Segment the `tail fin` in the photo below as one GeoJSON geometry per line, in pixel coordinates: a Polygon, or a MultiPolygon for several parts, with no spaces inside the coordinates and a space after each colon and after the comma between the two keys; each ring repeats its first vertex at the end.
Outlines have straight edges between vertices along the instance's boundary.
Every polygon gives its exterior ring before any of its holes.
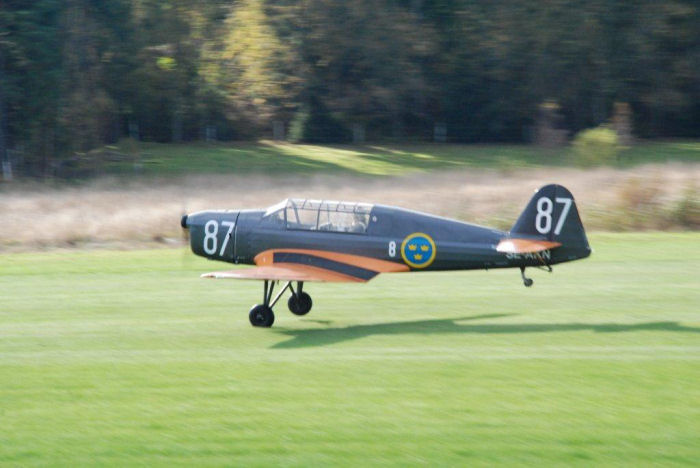
{"type": "Polygon", "coordinates": [[[560,243],[561,247],[556,248],[553,254],[554,263],[588,257],[591,251],[576,205],[573,195],[562,185],[550,184],[539,189],[532,198],[510,231],[510,237],[515,238],[522,237],[537,240],[560,243]]]}

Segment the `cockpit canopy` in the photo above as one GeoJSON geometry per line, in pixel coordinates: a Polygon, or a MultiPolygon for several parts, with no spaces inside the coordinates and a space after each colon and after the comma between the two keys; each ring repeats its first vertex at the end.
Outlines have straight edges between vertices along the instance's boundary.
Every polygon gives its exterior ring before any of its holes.
{"type": "Polygon", "coordinates": [[[369,222],[370,215],[373,205],[365,203],[299,199],[287,199],[270,207],[263,216],[263,222],[295,230],[323,231],[353,233],[365,233],[369,222]]]}

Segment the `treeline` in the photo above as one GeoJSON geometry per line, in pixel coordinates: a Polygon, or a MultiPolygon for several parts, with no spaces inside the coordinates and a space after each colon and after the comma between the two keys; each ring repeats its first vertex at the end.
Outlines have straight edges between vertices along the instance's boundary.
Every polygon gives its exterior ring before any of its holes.
{"type": "Polygon", "coordinates": [[[480,0],[197,0],[0,0],[0,147],[19,149],[43,166],[54,157],[82,152],[126,136],[155,141],[251,139],[273,135],[294,140],[340,142],[356,139],[407,138],[428,140],[436,136],[458,142],[529,141],[541,104],[554,105],[560,117],[557,125],[572,133],[608,121],[616,102],[630,107],[634,134],[643,137],[700,136],[700,19],[697,1],[544,0],[537,2],[480,0]]]}

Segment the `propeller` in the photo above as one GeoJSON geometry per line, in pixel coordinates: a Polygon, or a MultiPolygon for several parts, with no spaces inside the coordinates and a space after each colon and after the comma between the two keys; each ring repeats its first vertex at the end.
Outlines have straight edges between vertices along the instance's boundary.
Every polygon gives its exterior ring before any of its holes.
{"type": "Polygon", "coordinates": [[[186,213],[182,213],[180,225],[181,223],[183,239],[189,241],[189,229],[187,223],[188,219],[188,215],[186,213]]]}
{"type": "Polygon", "coordinates": [[[186,244],[189,244],[190,236],[188,225],[187,223],[188,219],[188,209],[186,201],[182,201],[181,217],[180,224],[182,229],[181,233],[183,242],[186,244]]]}
{"type": "Polygon", "coordinates": [[[188,217],[187,212],[187,207],[183,204],[182,214],[180,219],[181,231],[181,238],[184,245],[182,249],[183,256],[182,257],[182,263],[184,267],[190,258],[189,254],[190,234],[189,228],[187,224],[188,217]]]}

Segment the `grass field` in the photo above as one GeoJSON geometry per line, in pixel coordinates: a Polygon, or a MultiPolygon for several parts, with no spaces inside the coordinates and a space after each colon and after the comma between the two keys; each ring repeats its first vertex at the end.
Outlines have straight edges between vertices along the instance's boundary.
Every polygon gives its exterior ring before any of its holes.
{"type": "MultiPolygon", "coordinates": [[[[201,143],[175,144],[141,143],[126,140],[111,149],[121,154],[128,155],[127,161],[107,162],[103,169],[113,173],[133,173],[132,157],[136,160],[141,174],[163,177],[186,174],[255,174],[278,175],[319,173],[328,174],[351,174],[367,176],[393,176],[425,171],[485,168],[508,169],[534,167],[569,166],[576,165],[570,147],[548,149],[531,145],[396,144],[325,146],[281,143],[272,141],[205,144],[201,143]]],[[[684,162],[700,162],[700,141],[641,142],[621,152],[616,161],[617,166],[626,167],[649,163],[684,162]]]]}
{"type": "Polygon", "coordinates": [[[366,285],[313,285],[308,288],[315,301],[313,312],[300,320],[279,304],[273,329],[252,329],[246,311],[261,295],[259,283],[200,280],[197,274],[222,267],[176,249],[140,251],[65,251],[0,255],[0,465],[164,465],[305,466],[420,465],[696,465],[700,455],[700,233],[681,234],[601,234],[590,236],[594,252],[590,259],[556,267],[553,275],[534,271],[535,287],[524,289],[517,270],[380,276],[366,285]]]}

